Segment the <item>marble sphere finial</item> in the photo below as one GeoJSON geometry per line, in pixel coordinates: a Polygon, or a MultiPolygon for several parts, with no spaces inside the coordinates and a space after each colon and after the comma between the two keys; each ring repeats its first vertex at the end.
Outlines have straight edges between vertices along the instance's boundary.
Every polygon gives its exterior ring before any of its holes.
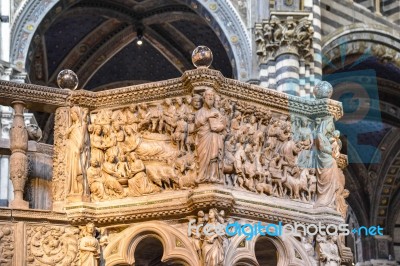
{"type": "Polygon", "coordinates": [[[314,94],[316,98],[317,99],[331,98],[333,92],[333,88],[331,84],[329,82],[325,81],[321,81],[315,86],[314,90],[314,94]]]}
{"type": "Polygon", "coordinates": [[[213,59],[213,55],[211,49],[206,46],[198,46],[193,50],[192,55],[192,61],[193,65],[197,68],[208,68],[212,63],[213,59]]]}
{"type": "Polygon", "coordinates": [[[67,69],[61,71],[60,72],[57,77],[57,82],[58,86],[62,89],[65,89],[76,90],[78,86],[78,82],[79,83],[77,75],[71,70],[67,69]]]}

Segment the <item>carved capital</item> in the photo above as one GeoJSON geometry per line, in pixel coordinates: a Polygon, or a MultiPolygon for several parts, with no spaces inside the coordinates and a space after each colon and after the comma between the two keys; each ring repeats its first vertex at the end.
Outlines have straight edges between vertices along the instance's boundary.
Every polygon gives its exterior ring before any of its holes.
{"type": "Polygon", "coordinates": [[[314,31],[313,29],[312,22],[309,18],[309,13],[296,13],[292,14],[284,13],[272,13],[269,20],[264,20],[260,23],[255,23],[255,32],[256,52],[259,57],[261,63],[265,63],[270,60],[276,59],[279,55],[286,54],[293,54],[297,55],[302,59],[306,60],[306,62],[311,62],[313,59],[312,40],[314,31]]]}

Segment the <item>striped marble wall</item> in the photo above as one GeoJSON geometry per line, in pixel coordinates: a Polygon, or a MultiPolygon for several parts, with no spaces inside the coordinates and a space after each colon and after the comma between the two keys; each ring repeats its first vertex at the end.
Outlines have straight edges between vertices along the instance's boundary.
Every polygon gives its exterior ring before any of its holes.
{"type": "Polygon", "coordinates": [[[374,12],[374,0],[361,0],[357,1],[341,0],[329,1],[331,0],[321,0],[322,33],[321,31],[323,37],[335,31],[345,25],[350,25],[356,23],[377,24],[391,28],[393,28],[397,31],[400,31],[400,22],[399,18],[400,12],[399,8],[400,4],[400,0],[382,0],[381,5],[382,15],[374,12]]]}

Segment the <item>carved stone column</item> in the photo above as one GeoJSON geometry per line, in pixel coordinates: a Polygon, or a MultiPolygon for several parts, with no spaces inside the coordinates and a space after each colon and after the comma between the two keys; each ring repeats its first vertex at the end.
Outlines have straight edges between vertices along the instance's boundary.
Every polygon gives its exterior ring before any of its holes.
{"type": "Polygon", "coordinates": [[[25,184],[27,179],[28,165],[28,159],[26,154],[28,147],[28,136],[24,121],[23,110],[24,112],[25,103],[21,101],[16,101],[12,102],[13,109],[14,107],[15,112],[13,120],[13,124],[10,131],[10,148],[11,152],[10,163],[10,178],[13,184],[14,190],[14,200],[10,202],[9,208],[18,208],[25,209],[29,208],[29,202],[23,200],[23,196],[25,184]]]}

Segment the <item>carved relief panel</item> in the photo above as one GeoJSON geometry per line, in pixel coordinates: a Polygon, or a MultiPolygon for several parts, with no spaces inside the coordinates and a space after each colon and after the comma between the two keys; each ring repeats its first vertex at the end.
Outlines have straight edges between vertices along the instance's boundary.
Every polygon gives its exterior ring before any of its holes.
{"type": "Polygon", "coordinates": [[[26,234],[27,236],[27,265],[78,265],[78,247],[79,229],[69,226],[43,225],[28,225],[26,234]]]}
{"type": "Polygon", "coordinates": [[[0,265],[5,266],[11,266],[13,265],[15,250],[15,230],[13,225],[4,224],[0,224],[0,265]]]}
{"type": "MultiPolygon", "coordinates": [[[[87,109],[75,106],[68,110],[59,110],[56,115],[61,119],[56,126],[69,119],[69,128],[58,129],[58,143],[55,154],[58,165],[58,177],[64,185],[63,191],[59,186],[55,186],[55,194],[59,198],[63,195],[78,195],[78,198],[69,198],[70,201],[80,201],[87,196],[92,201],[104,201],[157,193],[167,190],[193,188],[202,183],[212,183],[265,195],[309,202],[317,201],[320,206],[331,206],[343,214],[347,210],[344,199],[348,193],[344,188],[344,179],[332,180],[332,171],[325,171],[327,165],[339,159],[341,145],[339,137],[340,132],[334,130],[333,117],[318,118],[314,120],[301,115],[280,113],[265,107],[219,95],[210,87],[200,85],[192,95],[107,109],[94,110],[89,115],[87,109]],[[328,184],[336,183],[327,193],[323,187],[325,183],[317,184],[317,167],[322,169],[319,173],[328,184]]],[[[341,171],[335,162],[335,176],[343,177],[341,171]]]]}

